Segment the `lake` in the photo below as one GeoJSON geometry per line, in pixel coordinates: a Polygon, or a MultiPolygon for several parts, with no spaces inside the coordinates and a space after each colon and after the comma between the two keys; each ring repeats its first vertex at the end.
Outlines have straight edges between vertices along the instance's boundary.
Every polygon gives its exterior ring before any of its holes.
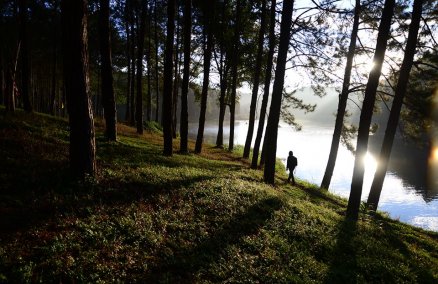
{"type": "MultiPolygon", "coordinates": [[[[438,172],[438,156],[431,162],[435,169],[427,169],[427,165],[423,167],[425,158],[417,159],[421,155],[413,150],[406,150],[395,145],[389,168],[383,187],[378,210],[387,212],[391,218],[419,227],[438,232],[438,176],[427,176],[427,172],[432,174],[438,172]]],[[[298,166],[295,172],[295,177],[319,185],[323,177],[330,149],[333,132],[333,127],[310,124],[303,124],[303,129],[298,132],[286,124],[281,123],[278,132],[277,155],[285,164],[289,151],[292,150],[298,159],[298,166]]],[[[340,196],[348,198],[349,194],[355,156],[342,145],[338,153],[337,161],[329,191],[340,196]]],[[[377,164],[376,157],[380,146],[370,144],[370,150],[367,155],[362,200],[366,201],[377,164]]],[[[235,130],[235,144],[244,145],[247,132],[248,124],[246,120],[236,121],[235,130]]],[[[215,144],[217,132],[217,122],[206,122],[203,142],[215,144]]],[[[198,128],[196,123],[189,123],[190,138],[196,138],[198,128]]],[[[229,129],[227,121],[224,130],[224,144],[228,144],[229,129]]]]}

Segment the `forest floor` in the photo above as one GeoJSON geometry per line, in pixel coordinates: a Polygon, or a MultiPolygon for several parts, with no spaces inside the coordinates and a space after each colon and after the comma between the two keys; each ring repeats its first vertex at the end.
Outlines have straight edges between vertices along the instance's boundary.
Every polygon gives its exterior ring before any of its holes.
{"type": "MultiPolygon", "coordinates": [[[[39,114],[25,114],[20,111],[8,115],[0,107],[0,282],[26,283],[80,282],[207,283],[306,283],[310,282],[339,283],[438,283],[438,234],[422,230],[387,218],[381,214],[372,215],[362,209],[359,222],[346,221],[344,216],[346,201],[301,180],[296,187],[287,183],[284,168],[279,163],[275,187],[263,184],[261,171],[249,169],[248,161],[240,158],[240,152],[232,153],[206,145],[202,155],[176,153],[171,157],[162,156],[162,137],[158,132],[150,131],[139,137],[132,128],[119,124],[119,137],[117,142],[106,142],[102,133],[102,122],[96,123],[98,176],[79,183],[71,181],[68,177],[68,124],[66,120],[39,114]]],[[[179,144],[175,141],[175,152],[179,144]]]]}

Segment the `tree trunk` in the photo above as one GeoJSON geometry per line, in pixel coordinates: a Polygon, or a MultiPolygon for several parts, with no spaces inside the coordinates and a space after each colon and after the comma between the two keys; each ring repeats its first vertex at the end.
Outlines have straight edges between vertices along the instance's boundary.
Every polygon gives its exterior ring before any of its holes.
{"type": "Polygon", "coordinates": [[[23,107],[26,112],[32,112],[32,108],[29,95],[29,81],[30,77],[29,66],[29,50],[28,46],[27,25],[27,5],[26,0],[19,0],[19,10],[20,26],[20,30],[19,35],[20,33],[21,51],[21,95],[23,99],[23,107]]]}
{"type": "Polygon", "coordinates": [[[129,4],[130,4],[130,0],[126,0],[125,7],[125,30],[127,38],[126,43],[127,68],[127,81],[126,106],[125,121],[130,122],[131,120],[130,113],[131,115],[131,107],[130,103],[131,91],[131,82],[132,78],[131,61],[132,60],[131,55],[131,42],[130,21],[129,14],[131,8],[129,4]]]}
{"type": "MultiPolygon", "coordinates": [[[[225,99],[227,91],[228,85],[228,69],[227,59],[230,53],[225,51],[224,45],[223,41],[219,41],[220,47],[220,66],[219,71],[220,85],[219,108],[219,117],[218,130],[216,142],[216,148],[223,148],[223,128],[226,108],[225,99]]],[[[225,33],[227,29],[228,22],[226,10],[229,2],[225,0],[223,3],[223,11],[221,24],[225,33]]]]}
{"type": "MultiPolygon", "coordinates": [[[[57,43],[57,26],[53,25],[53,56],[52,74],[51,91],[50,108],[50,112],[52,115],[56,115],[55,105],[56,97],[56,93],[57,86],[56,84],[57,80],[57,76],[56,72],[57,68],[57,48],[58,50],[57,43]]],[[[57,10],[57,2],[54,2],[53,15],[53,19],[52,17],[53,22],[55,22],[57,10]]]]}
{"type": "Polygon", "coordinates": [[[62,0],[61,5],[62,16],[63,38],[64,78],[68,104],[70,131],[70,165],[73,176],[79,178],[83,178],[87,175],[94,176],[96,171],[95,152],[95,135],[92,108],[91,105],[88,72],[87,27],[87,0],[78,1],[62,0]]]}
{"type": "Polygon", "coordinates": [[[272,0],[271,3],[270,16],[269,39],[269,47],[267,58],[267,62],[265,71],[264,86],[264,91],[260,113],[259,117],[259,121],[258,128],[253,150],[252,162],[251,163],[251,168],[256,169],[258,161],[260,145],[263,134],[267,107],[269,96],[270,84],[272,75],[273,63],[273,58],[276,42],[275,32],[276,0],[272,0]]]}
{"type": "Polygon", "coordinates": [[[10,112],[14,112],[15,110],[15,106],[14,85],[14,79],[12,69],[7,63],[6,69],[5,84],[5,92],[4,99],[5,103],[6,111],[10,112]]]}
{"type": "Polygon", "coordinates": [[[227,85],[228,75],[228,70],[227,66],[224,66],[222,75],[220,78],[220,87],[219,108],[219,119],[218,132],[216,142],[216,147],[221,148],[223,148],[223,127],[225,115],[226,107],[225,100],[228,84],[227,85]]]}
{"type": "Polygon", "coordinates": [[[142,0],[140,3],[141,7],[141,13],[138,25],[139,27],[137,37],[137,79],[136,81],[137,85],[136,104],[135,113],[137,132],[139,134],[143,134],[143,87],[142,83],[143,71],[143,62],[144,48],[145,26],[147,9],[145,4],[142,0]]]}
{"type": "Polygon", "coordinates": [[[203,83],[201,95],[201,104],[199,122],[198,129],[197,138],[195,146],[195,153],[201,153],[202,149],[204,131],[205,123],[205,118],[207,105],[207,101],[209,81],[210,69],[212,52],[213,42],[212,20],[211,18],[214,14],[214,5],[208,10],[208,16],[204,24],[204,38],[206,35],[206,39],[204,51],[204,60],[203,64],[204,66],[203,83]]]}
{"type": "Polygon", "coordinates": [[[328,189],[330,184],[336,162],[339,145],[343,127],[344,119],[349,92],[351,73],[354,55],[356,47],[356,42],[359,24],[360,6],[360,0],[356,0],[353,24],[349,47],[347,55],[347,60],[344,72],[343,84],[341,94],[340,94],[338,107],[334,131],[331,146],[329,157],[326,168],[324,176],[321,184],[321,188],[328,189]]]}
{"type": "Polygon", "coordinates": [[[233,46],[234,46],[232,58],[232,75],[231,73],[232,78],[230,106],[230,129],[229,142],[229,146],[228,150],[231,151],[234,149],[234,135],[235,117],[236,95],[237,88],[238,68],[240,53],[239,55],[240,44],[241,14],[241,0],[236,0],[236,15],[235,22],[234,35],[233,46]]]}
{"type": "Polygon", "coordinates": [[[254,73],[253,85],[251,102],[250,107],[250,114],[249,119],[248,130],[245,144],[244,149],[243,158],[249,158],[250,150],[253,136],[255,120],[256,109],[260,78],[263,53],[263,49],[264,39],[266,27],[266,0],[263,0],[261,10],[261,24],[258,36],[258,47],[256,59],[256,65],[254,73]]]}
{"type": "Polygon", "coordinates": [[[174,39],[175,25],[175,14],[176,0],[168,0],[167,13],[168,18],[167,23],[167,31],[165,52],[164,69],[163,97],[162,111],[163,129],[164,143],[164,147],[163,154],[167,156],[171,156],[173,152],[172,121],[172,99],[173,101],[172,92],[172,86],[173,52],[174,39]]]}
{"type": "Polygon", "coordinates": [[[135,45],[136,37],[136,33],[134,17],[133,10],[134,10],[131,0],[128,0],[131,4],[129,12],[131,31],[131,46],[130,44],[131,50],[131,79],[130,84],[131,82],[130,91],[130,125],[134,126],[135,124],[135,98],[136,100],[135,93],[135,82],[136,66],[135,53],[136,43],[135,45]]]}
{"type": "Polygon", "coordinates": [[[274,184],[275,172],[276,153],[277,143],[278,127],[280,115],[282,95],[284,83],[285,68],[291,32],[292,16],[294,1],[292,0],[284,0],[283,3],[282,17],[280,29],[280,38],[278,55],[273,88],[272,97],[268,121],[266,129],[266,141],[263,148],[266,148],[264,174],[264,181],[270,184],[274,184]]]}
{"type": "Polygon", "coordinates": [[[158,41],[158,30],[157,9],[157,0],[155,0],[154,5],[154,24],[155,26],[154,31],[155,51],[155,65],[156,63],[155,70],[155,78],[156,88],[155,86],[156,92],[156,105],[155,120],[158,124],[159,120],[159,59],[158,52],[159,48],[158,41]]]}
{"type": "Polygon", "coordinates": [[[172,110],[172,135],[175,140],[177,137],[177,117],[178,95],[178,89],[179,79],[178,81],[179,73],[179,63],[180,59],[179,56],[180,34],[180,27],[179,29],[180,24],[180,20],[178,2],[176,11],[177,15],[176,23],[177,27],[176,32],[176,39],[174,57],[174,74],[173,91],[172,110]]]}
{"type": "Polygon", "coordinates": [[[181,105],[180,128],[180,153],[188,153],[188,95],[189,85],[190,65],[191,53],[190,55],[191,43],[191,23],[192,19],[191,12],[191,0],[185,0],[184,13],[184,31],[183,38],[184,52],[184,69],[181,94],[181,105]]]}
{"type": "Polygon", "coordinates": [[[367,207],[372,210],[376,211],[379,201],[381,192],[387,169],[394,139],[397,128],[404,97],[409,79],[409,74],[413,64],[413,60],[417,43],[418,34],[422,11],[422,0],[414,0],[413,6],[412,19],[409,28],[409,32],[403,60],[400,70],[400,73],[395,92],[395,96],[390,113],[382,146],[378,165],[374,177],[367,203],[367,207]]]}
{"type": "Polygon", "coordinates": [[[360,206],[364,174],[364,157],[367,151],[368,143],[369,133],[377,89],[381,73],[382,65],[386,51],[387,41],[390,35],[391,21],[395,4],[395,0],[385,0],[382,16],[382,19],[380,23],[376,46],[373,62],[374,62],[374,67],[370,73],[365,92],[365,96],[360,117],[356,150],[356,153],[350,195],[347,208],[347,218],[354,220],[357,220],[360,206]]]}
{"type": "Polygon", "coordinates": [[[151,10],[149,10],[148,21],[148,48],[146,56],[147,66],[147,79],[148,91],[147,96],[146,115],[146,119],[147,121],[151,121],[152,102],[151,83],[151,24],[152,26],[151,19],[151,10]]]}
{"type": "Polygon", "coordinates": [[[100,0],[100,40],[101,66],[102,96],[105,121],[105,134],[107,139],[111,141],[116,141],[117,137],[117,122],[115,98],[113,84],[112,61],[111,55],[110,22],[110,11],[109,0],[100,0]]]}
{"type": "Polygon", "coordinates": [[[5,69],[3,63],[3,56],[2,51],[0,46],[0,105],[3,104],[4,104],[4,95],[5,91],[4,80],[5,82],[4,78],[5,74],[4,69],[5,69]]]}

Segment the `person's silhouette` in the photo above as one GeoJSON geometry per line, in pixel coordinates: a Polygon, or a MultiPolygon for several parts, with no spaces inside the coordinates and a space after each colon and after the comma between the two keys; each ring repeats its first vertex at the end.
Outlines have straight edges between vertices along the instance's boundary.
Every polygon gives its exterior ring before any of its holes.
{"type": "Polygon", "coordinates": [[[295,184],[295,181],[293,173],[295,168],[298,164],[297,159],[294,155],[293,157],[293,152],[291,151],[289,151],[289,155],[287,159],[286,170],[289,170],[289,174],[288,181],[289,183],[292,178],[292,184],[296,185],[295,184]]]}

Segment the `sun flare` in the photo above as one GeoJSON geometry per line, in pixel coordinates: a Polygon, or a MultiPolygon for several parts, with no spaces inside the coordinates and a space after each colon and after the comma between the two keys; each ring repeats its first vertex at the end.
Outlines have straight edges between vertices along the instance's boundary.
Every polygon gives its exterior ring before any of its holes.
{"type": "Polygon", "coordinates": [[[366,170],[371,170],[369,171],[375,172],[378,163],[376,159],[371,153],[367,152],[364,157],[364,159],[363,159],[366,170]]]}
{"type": "Polygon", "coordinates": [[[432,152],[432,156],[433,160],[438,161],[438,147],[435,147],[432,152]]]}

